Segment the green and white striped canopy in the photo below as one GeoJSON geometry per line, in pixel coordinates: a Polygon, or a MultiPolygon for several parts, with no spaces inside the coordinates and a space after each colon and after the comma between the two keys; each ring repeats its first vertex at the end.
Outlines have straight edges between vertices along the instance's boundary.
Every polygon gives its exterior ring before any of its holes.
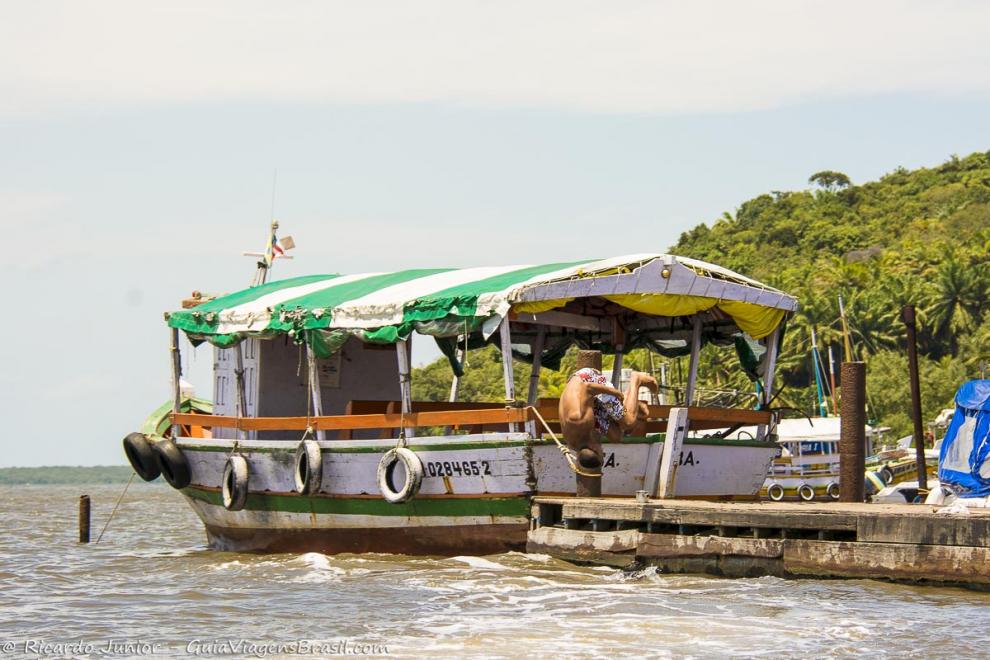
{"type": "Polygon", "coordinates": [[[716,307],[737,321],[738,326],[756,338],[768,335],[796,304],[790,296],[725,269],[693,260],[658,254],[638,254],[599,260],[547,264],[455,269],[423,269],[343,275],[312,275],[271,282],[211,300],[193,308],[165,314],[169,325],[184,331],[195,341],[206,340],[224,348],[246,337],[288,334],[300,340],[330,333],[340,337],[356,335],[367,341],[388,343],[403,339],[414,330],[442,337],[480,328],[487,335],[494,331],[501,319],[510,312],[541,312],[562,306],[576,297],[600,295],[629,309],[652,315],[684,316],[716,307]],[[623,282],[636,276],[636,288],[596,289],[596,283],[623,282]],[[665,278],[670,278],[671,267],[688,275],[662,280],[658,265],[664,264],[665,278]],[[564,284],[567,294],[553,294],[564,284]]]}

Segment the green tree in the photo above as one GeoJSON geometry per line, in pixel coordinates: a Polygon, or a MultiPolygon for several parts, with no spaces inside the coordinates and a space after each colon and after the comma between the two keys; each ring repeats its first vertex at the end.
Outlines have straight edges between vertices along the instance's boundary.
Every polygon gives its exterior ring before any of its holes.
{"type": "Polygon", "coordinates": [[[848,176],[840,172],[829,170],[824,170],[814,174],[809,177],[809,183],[817,185],[829,191],[834,191],[840,189],[850,187],[851,181],[848,176]]]}

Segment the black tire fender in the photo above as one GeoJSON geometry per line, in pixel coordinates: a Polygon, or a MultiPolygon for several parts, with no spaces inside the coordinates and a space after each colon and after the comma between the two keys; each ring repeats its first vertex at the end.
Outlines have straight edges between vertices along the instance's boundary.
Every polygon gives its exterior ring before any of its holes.
{"type": "Polygon", "coordinates": [[[187,487],[191,481],[191,472],[189,462],[173,440],[169,439],[157,442],[152,446],[156,457],[158,466],[162,476],[173,488],[180,489],[187,487]]]}
{"type": "Polygon", "coordinates": [[[123,438],[123,448],[130,464],[137,475],[146,481],[152,481],[158,478],[161,473],[152,444],[143,433],[133,432],[123,438]]]}

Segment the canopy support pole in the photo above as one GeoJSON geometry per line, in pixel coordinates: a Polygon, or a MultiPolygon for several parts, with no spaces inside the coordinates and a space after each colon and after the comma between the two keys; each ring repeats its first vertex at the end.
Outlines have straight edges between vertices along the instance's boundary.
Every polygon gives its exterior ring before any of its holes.
{"type": "MultiPolygon", "coordinates": [[[[500,343],[502,358],[504,383],[505,385],[505,398],[507,406],[515,403],[515,391],[511,345],[510,322],[508,316],[504,316],[499,327],[500,343]]],[[[509,431],[513,433],[518,432],[518,427],[516,423],[509,423],[509,431]]]]}
{"type": "MultiPolygon", "coordinates": [[[[173,400],[173,413],[178,414],[181,412],[181,359],[179,345],[179,332],[178,328],[170,328],[170,348],[173,400]]],[[[173,423],[171,431],[173,441],[178,438],[181,430],[181,425],[173,423]]]]}
{"type": "MultiPolygon", "coordinates": [[[[237,408],[237,417],[246,417],[248,414],[246,403],[242,342],[239,342],[233,347],[235,362],[235,371],[237,408]]],[[[245,431],[239,429],[240,439],[246,439],[247,435],[245,431]]]]}
{"type": "MultiPolygon", "coordinates": [[[[396,351],[400,384],[401,410],[403,414],[411,414],[411,408],[410,358],[409,353],[410,353],[409,338],[396,342],[396,351]]],[[[414,437],[415,433],[414,427],[406,429],[400,429],[400,432],[404,430],[407,437],[414,437]]]]}
{"type": "Polygon", "coordinates": [[[693,320],[691,346],[691,350],[685,394],[684,406],[689,408],[692,404],[696,387],[697,375],[700,358],[702,322],[700,315],[694,315],[693,320]]]}
{"type": "MultiPolygon", "coordinates": [[[[306,347],[307,357],[310,395],[312,404],[312,408],[314,416],[319,417],[323,416],[322,405],[322,390],[320,384],[317,358],[311,346],[308,343],[306,347]]],[[[317,440],[325,440],[325,432],[317,429],[316,434],[317,440]]]]}
{"type": "Polygon", "coordinates": [[[546,326],[539,326],[536,337],[531,349],[533,358],[529,386],[527,394],[527,404],[531,406],[535,404],[538,397],[539,377],[542,367],[542,353],[545,347],[546,331],[546,326]]]}
{"type": "MultiPolygon", "coordinates": [[[[459,393],[460,377],[455,373],[453,376],[449,397],[449,402],[453,403],[458,400],[459,393]]],[[[464,362],[464,353],[463,349],[458,348],[455,354],[456,360],[461,364],[463,370],[464,362]]]]}
{"type": "MultiPolygon", "coordinates": [[[[774,386],[780,331],[780,325],[768,336],[767,345],[766,363],[764,371],[764,398],[763,405],[768,405],[772,399],[774,390],[774,386]]],[[[765,425],[761,425],[757,427],[757,438],[763,440],[766,436],[768,431],[773,432],[773,425],[769,428],[765,425]]]]}
{"type": "Polygon", "coordinates": [[[624,351],[624,331],[619,323],[617,318],[612,318],[613,330],[612,334],[615,351],[611,380],[614,388],[621,389],[621,375],[623,363],[624,351]]]}
{"type": "MultiPolygon", "coordinates": [[[[532,362],[531,372],[527,395],[527,405],[533,406],[537,403],[539,388],[539,378],[542,367],[542,353],[544,349],[546,337],[546,326],[539,326],[537,330],[537,334],[534,342],[531,346],[532,362]]],[[[537,437],[537,428],[535,420],[527,422],[527,431],[533,439],[537,437]]]]}

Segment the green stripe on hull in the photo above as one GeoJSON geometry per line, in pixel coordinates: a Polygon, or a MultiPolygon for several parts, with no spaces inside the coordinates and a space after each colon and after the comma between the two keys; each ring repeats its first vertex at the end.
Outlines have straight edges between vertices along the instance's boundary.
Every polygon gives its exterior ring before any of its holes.
{"type": "MultiPolygon", "coordinates": [[[[496,516],[528,516],[530,511],[529,497],[491,498],[414,499],[403,504],[391,504],[382,499],[358,499],[299,496],[258,493],[249,493],[244,509],[255,511],[274,511],[292,513],[341,514],[385,516],[436,516],[459,517],[496,516]]],[[[181,490],[185,496],[222,507],[221,493],[190,487],[181,490]]]]}

